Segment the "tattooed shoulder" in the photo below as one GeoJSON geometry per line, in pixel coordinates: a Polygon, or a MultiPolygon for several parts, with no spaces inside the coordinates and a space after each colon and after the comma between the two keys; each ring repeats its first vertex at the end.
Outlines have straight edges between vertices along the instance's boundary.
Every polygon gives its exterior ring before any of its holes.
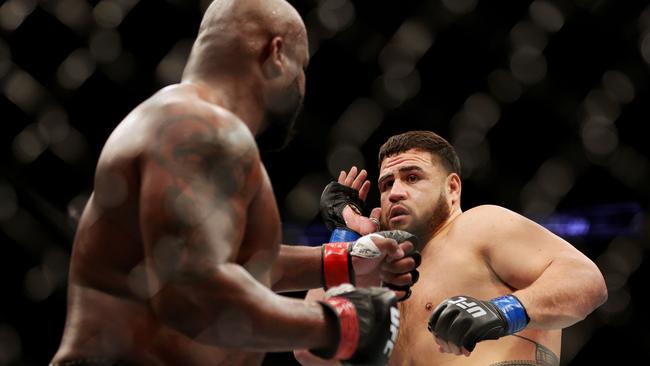
{"type": "Polygon", "coordinates": [[[259,164],[259,155],[253,136],[243,123],[228,117],[221,118],[196,114],[183,114],[168,117],[159,124],[154,132],[152,148],[152,157],[157,165],[166,170],[176,179],[191,184],[200,181],[214,184],[218,186],[222,195],[231,196],[246,188],[250,174],[259,164]]]}

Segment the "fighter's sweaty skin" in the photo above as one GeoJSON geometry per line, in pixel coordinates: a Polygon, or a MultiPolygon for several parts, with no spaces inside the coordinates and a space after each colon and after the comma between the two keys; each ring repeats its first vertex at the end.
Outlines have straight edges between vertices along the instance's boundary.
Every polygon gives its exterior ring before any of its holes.
{"type": "MultiPolygon", "coordinates": [[[[201,100],[196,92],[186,86],[175,86],[163,90],[137,108],[118,126],[105,145],[97,167],[95,188],[80,221],[72,256],[69,292],[68,329],[83,329],[75,332],[66,331],[56,359],[80,359],[94,357],[124,360],[147,365],[184,364],[246,365],[260,363],[264,355],[206,345],[187,335],[194,334],[199,337],[214,320],[181,291],[181,287],[196,280],[196,268],[210,268],[211,263],[233,262],[242,265],[255,279],[268,286],[270,265],[277,255],[280,239],[280,221],[270,182],[262,165],[252,135],[234,116],[201,100]],[[206,238],[234,244],[217,247],[202,245],[206,238]],[[192,311],[194,316],[188,317],[184,311],[192,311]],[[206,194],[215,200],[205,200],[206,194]],[[251,220],[254,216],[265,220],[251,220]],[[193,175],[198,170],[203,176],[193,175]]],[[[235,340],[240,333],[253,331],[251,322],[235,309],[223,309],[232,324],[230,336],[235,340]]]]}

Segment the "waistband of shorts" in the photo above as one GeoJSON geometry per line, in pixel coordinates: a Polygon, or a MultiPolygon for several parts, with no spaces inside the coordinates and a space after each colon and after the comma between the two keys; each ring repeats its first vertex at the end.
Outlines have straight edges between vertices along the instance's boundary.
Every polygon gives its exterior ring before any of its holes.
{"type": "Polygon", "coordinates": [[[82,358],[80,359],[76,359],[50,363],[49,366],[138,366],[130,362],[120,360],[116,360],[104,358],[82,358]]]}

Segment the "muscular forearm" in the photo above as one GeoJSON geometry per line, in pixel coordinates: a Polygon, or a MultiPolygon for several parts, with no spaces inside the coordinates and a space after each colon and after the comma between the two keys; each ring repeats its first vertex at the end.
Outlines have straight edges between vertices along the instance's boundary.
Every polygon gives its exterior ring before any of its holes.
{"type": "Polygon", "coordinates": [[[272,288],[274,292],[293,291],[298,291],[321,287],[322,283],[321,264],[321,247],[282,245],[280,251],[278,259],[275,263],[272,272],[272,288]]]}
{"type": "Polygon", "coordinates": [[[607,292],[602,274],[592,262],[573,258],[555,259],[536,281],[529,286],[513,293],[523,304],[530,318],[529,327],[548,329],[558,329],[567,327],[583,319],[596,308],[607,300],[607,292]]]}
{"type": "Polygon", "coordinates": [[[311,349],[331,346],[335,341],[336,326],[328,321],[321,305],[316,302],[310,302],[279,296],[256,281],[240,266],[233,264],[223,264],[208,278],[182,280],[180,285],[168,285],[153,298],[154,310],[165,323],[193,339],[211,345],[223,347],[232,347],[256,351],[285,351],[304,348],[311,349]]]}
{"type": "Polygon", "coordinates": [[[347,282],[363,287],[380,285],[382,280],[396,286],[410,286],[419,260],[419,254],[405,255],[413,250],[413,236],[405,232],[389,231],[369,237],[364,237],[352,243],[346,242],[329,243],[318,247],[293,246],[283,245],[280,250],[279,257],[272,270],[272,289],[277,292],[318,288],[325,284],[330,287],[347,282]]]}

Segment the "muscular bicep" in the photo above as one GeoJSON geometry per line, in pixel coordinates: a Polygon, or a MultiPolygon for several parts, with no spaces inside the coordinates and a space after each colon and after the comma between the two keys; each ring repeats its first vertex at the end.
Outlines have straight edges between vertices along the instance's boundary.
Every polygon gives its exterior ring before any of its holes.
{"type": "Polygon", "coordinates": [[[147,257],[152,260],[153,267],[158,274],[172,275],[206,269],[232,260],[242,239],[247,207],[254,186],[249,181],[257,155],[245,136],[236,137],[244,134],[232,126],[192,116],[181,116],[162,123],[155,134],[151,149],[141,161],[140,222],[147,257]]]}
{"type": "Polygon", "coordinates": [[[495,273],[503,282],[516,289],[523,289],[538,279],[551,264],[560,262],[581,261],[583,255],[570,244],[538,224],[514,212],[501,208],[494,207],[490,213],[492,227],[487,231],[489,238],[486,242],[484,253],[490,266],[495,273]]]}

